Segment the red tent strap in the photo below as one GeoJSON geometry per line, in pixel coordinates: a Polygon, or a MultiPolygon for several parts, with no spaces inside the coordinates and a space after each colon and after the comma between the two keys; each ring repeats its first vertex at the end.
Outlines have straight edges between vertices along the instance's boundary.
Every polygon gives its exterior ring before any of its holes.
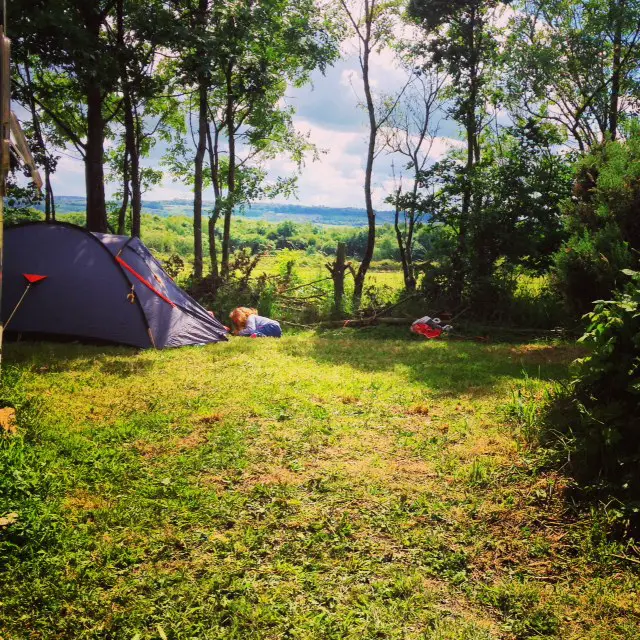
{"type": "Polygon", "coordinates": [[[44,275],[30,274],[24,273],[23,276],[27,281],[30,284],[34,284],[43,280],[47,278],[49,276],[44,275]]]}
{"type": "Polygon", "coordinates": [[[175,303],[173,302],[157,289],[142,276],[138,273],[120,257],[116,256],[115,258],[118,263],[128,271],[142,283],[146,286],[152,291],[159,297],[173,307],[176,307],[175,303]]]}

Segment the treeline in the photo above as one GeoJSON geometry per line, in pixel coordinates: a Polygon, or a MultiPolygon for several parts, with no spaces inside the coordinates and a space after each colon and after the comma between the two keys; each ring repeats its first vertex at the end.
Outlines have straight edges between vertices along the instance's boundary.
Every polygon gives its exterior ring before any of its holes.
{"type": "Polygon", "coordinates": [[[266,2],[215,2],[200,0],[21,0],[13,6],[11,32],[14,44],[14,95],[31,116],[29,131],[45,174],[47,219],[56,216],[49,178],[61,151],[70,146],[84,159],[87,195],[86,225],[91,231],[109,231],[105,177],[122,184],[115,232],[124,233],[129,215],[130,234],[141,235],[142,193],[161,179],[161,171],[144,166],[143,160],[159,140],[171,146],[164,163],[172,175],[194,186],[193,234],[196,278],[202,274],[203,189],[211,187],[216,201],[207,221],[212,271],[222,277],[228,276],[232,211],[252,200],[291,193],[296,179],[290,176],[267,183],[264,162],[278,155],[300,164],[310,145],[293,127],[292,111],[283,101],[288,86],[306,83],[312,70],[323,68],[337,58],[338,44],[331,18],[311,0],[270,0],[266,2]],[[220,263],[215,249],[217,224],[222,228],[220,263]]]}
{"type": "MultiPolygon", "coordinates": [[[[282,249],[303,250],[311,255],[316,254],[331,256],[336,254],[338,243],[345,243],[348,257],[360,261],[366,248],[367,232],[361,228],[353,227],[316,225],[311,223],[296,223],[288,220],[278,223],[239,218],[233,224],[230,239],[230,251],[248,250],[253,254],[269,254],[282,249]]],[[[187,262],[193,263],[192,219],[182,216],[162,216],[142,214],[141,227],[147,247],[166,259],[175,253],[187,262]]],[[[399,252],[393,227],[389,225],[379,225],[377,229],[377,239],[374,259],[399,262],[399,252]]],[[[60,221],[81,225],[85,222],[83,212],[58,215],[60,221]]],[[[426,227],[418,236],[417,242],[424,241],[423,251],[428,251],[430,232],[426,227]]],[[[43,218],[33,211],[29,217],[34,220],[43,218]]],[[[208,238],[204,237],[204,250],[208,251],[208,238]]]]}
{"type": "Polygon", "coordinates": [[[545,275],[576,316],[591,300],[619,284],[619,268],[636,267],[639,248],[632,225],[615,212],[621,203],[607,200],[592,206],[602,188],[609,188],[620,166],[629,176],[622,203],[634,197],[636,180],[628,160],[635,153],[640,55],[640,0],[454,0],[398,0],[255,0],[251,2],[213,2],[209,0],[20,0],[14,10],[15,96],[30,116],[25,124],[45,174],[47,218],[56,215],[49,179],[62,150],[73,146],[85,161],[88,228],[141,234],[142,192],[161,180],[161,171],[142,162],[159,139],[169,145],[162,169],[194,187],[193,236],[194,278],[202,278],[207,250],[212,294],[230,278],[236,212],[251,201],[294,193],[295,175],[267,181],[267,161],[287,155],[298,167],[314,149],[294,128],[293,111],[285,102],[287,87],[301,85],[340,56],[340,42],[358,43],[362,103],[368,128],[363,195],[367,224],[355,266],[353,296],[357,308],[375,248],[389,236],[380,232],[374,204],[375,177],[384,161],[395,183],[386,200],[395,211],[393,231],[407,291],[419,290],[438,307],[471,308],[479,315],[489,315],[513,293],[518,274],[545,275]],[[396,93],[380,94],[370,69],[379,51],[393,52],[406,80],[396,93]],[[461,141],[435,162],[434,149],[446,119],[461,132],[461,141]],[[123,186],[111,222],[104,194],[105,174],[123,186]],[[213,194],[214,207],[203,212],[204,190],[213,194]]]}

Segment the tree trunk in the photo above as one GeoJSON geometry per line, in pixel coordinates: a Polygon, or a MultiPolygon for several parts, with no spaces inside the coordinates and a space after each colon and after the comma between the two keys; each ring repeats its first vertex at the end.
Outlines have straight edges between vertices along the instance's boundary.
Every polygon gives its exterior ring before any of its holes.
{"type": "Polygon", "coordinates": [[[346,243],[340,242],[337,247],[336,258],[335,262],[331,271],[334,287],[334,312],[339,318],[344,314],[344,286],[346,266],[346,243]]]}
{"type": "Polygon", "coordinates": [[[403,272],[403,277],[406,288],[409,278],[408,265],[404,239],[400,225],[400,205],[398,201],[401,194],[401,188],[396,189],[396,197],[394,221],[394,226],[403,272]]]}
{"type": "Polygon", "coordinates": [[[46,209],[47,221],[56,221],[56,214],[54,194],[50,178],[51,172],[48,166],[45,166],[45,205],[46,209]]]}
{"type": "Polygon", "coordinates": [[[363,80],[369,123],[369,135],[365,173],[364,193],[368,225],[367,244],[363,258],[355,277],[353,300],[355,309],[359,308],[361,301],[365,278],[373,257],[376,235],[376,221],[372,198],[372,176],[375,157],[375,148],[377,133],[377,126],[374,102],[372,96],[369,75],[369,61],[370,53],[369,44],[373,17],[366,5],[366,34],[363,46],[363,57],[362,62],[363,80]]]}
{"type": "Polygon", "coordinates": [[[133,128],[133,152],[131,155],[131,187],[132,209],[132,228],[131,233],[132,237],[141,237],[142,192],[141,179],[140,157],[141,137],[140,125],[135,106],[130,99],[133,128]]]}
{"type": "Polygon", "coordinates": [[[467,156],[464,176],[465,180],[458,233],[457,249],[452,256],[452,263],[454,282],[454,295],[461,296],[463,292],[465,275],[465,262],[468,252],[468,236],[473,194],[473,185],[472,181],[475,165],[479,158],[480,152],[477,134],[476,116],[478,85],[478,56],[475,39],[477,24],[476,10],[472,7],[470,11],[470,23],[468,47],[470,52],[469,81],[469,94],[466,105],[465,124],[467,143],[467,156]]]}
{"type": "Polygon", "coordinates": [[[234,101],[232,82],[233,65],[229,62],[226,72],[226,90],[227,94],[226,115],[226,123],[228,134],[228,150],[229,162],[227,178],[227,200],[224,213],[224,222],[222,246],[222,256],[221,275],[223,279],[228,278],[229,274],[230,242],[230,237],[231,219],[233,212],[235,201],[236,175],[236,145],[235,134],[234,101]]]}
{"type": "Polygon", "coordinates": [[[220,204],[216,201],[214,208],[214,213],[209,217],[208,226],[209,250],[212,273],[212,277],[217,286],[219,278],[219,269],[218,265],[216,241],[215,231],[220,212],[220,204]]]}
{"type": "MultiPolygon", "coordinates": [[[[203,272],[202,220],[203,167],[206,150],[206,145],[208,118],[208,83],[206,74],[201,71],[198,75],[198,140],[194,165],[194,219],[193,223],[194,237],[194,277],[198,279],[202,278],[203,272]]],[[[208,0],[198,0],[198,8],[196,16],[196,25],[203,30],[206,28],[208,8],[208,0]]]]}
{"type": "Polygon", "coordinates": [[[216,288],[219,278],[219,272],[215,232],[217,223],[221,212],[221,194],[218,155],[218,143],[219,135],[217,130],[214,138],[212,140],[210,123],[207,121],[207,137],[211,177],[215,196],[214,209],[208,223],[209,250],[212,275],[216,288]]]}
{"type": "Polygon", "coordinates": [[[194,219],[193,223],[194,237],[194,275],[196,279],[202,278],[203,270],[202,220],[203,167],[206,148],[207,106],[207,88],[204,78],[201,78],[199,84],[199,97],[198,142],[194,165],[194,219]]]}
{"type": "Polygon", "coordinates": [[[25,61],[24,67],[28,91],[28,97],[34,131],[37,143],[43,155],[44,160],[45,184],[45,220],[48,222],[55,221],[55,206],[52,187],[50,179],[51,171],[47,159],[47,150],[42,131],[34,97],[29,65],[25,61]]]}
{"type": "Polygon", "coordinates": [[[614,33],[613,46],[611,88],[609,110],[609,133],[611,140],[616,140],[618,125],[619,101],[621,80],[621,59],[622,37],[623,14],[625,6],[625,0],[621,0],[618,2],[613,2],[615,27],[614,33]]]}
{"type": "Polygon", "coordinates": [[[87,114],[87,133],[86,140],[85,173],[87,201],[87,209],[86,213],[87,227],[89,231],[106,233],[108,230],[106,210],[103,161],[104,163],[104,143],[105,127],[102,110],[103,106],[103,96],[99,82],[92,77],[86,84],[87,114]]]}
{"type": "Polygon", "coordinates": [[[126,85],[123,89],[123,102],[125,133],[125,150],[129,165],[128,178],[131,186],[132,206],[132,214],[131,237],[140,237],[139,183],[139,158],[134,119],[133,107],[129,88],[126,85]],[[136,215],[134,181],[138,186],[138,204],[137,217],[136,215]]]}
{"type": "Polygon", "coordinates": [[[125,144],[125,151],[123,159],[123,200],[118,216],[118,222],[117,233],[120,235],[126,235],[126,217],[129,204],[129,154],[125,144]]]}
{"type": "Polygon", "coordinates": [[[416,203],[419,180],[419,174],[417,170],[417,161],[415,161],[416,172],[412,194],[412,199],[411,208],[409,214],[409,221],[406,244],[406,256],[408,279],[405,283],[406,290],[410,292],[415,292],[416,288],[416,281],[415,268],[413,258],[413,239],[416,223],[416,203]]]}

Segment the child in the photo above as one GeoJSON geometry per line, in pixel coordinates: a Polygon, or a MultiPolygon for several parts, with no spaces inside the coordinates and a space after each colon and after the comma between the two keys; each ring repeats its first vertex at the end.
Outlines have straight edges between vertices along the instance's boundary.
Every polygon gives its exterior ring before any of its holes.
{"type": "Polygon", "coordinates": [[[265,317],[259,316],[256,309],[244,307],[238,307],[231,312],[230,317],[233,327],[233,334],[238,336],[259,337],[273,337],[280,338],[282,335],[282,331],[278,322],[265,317]]]}

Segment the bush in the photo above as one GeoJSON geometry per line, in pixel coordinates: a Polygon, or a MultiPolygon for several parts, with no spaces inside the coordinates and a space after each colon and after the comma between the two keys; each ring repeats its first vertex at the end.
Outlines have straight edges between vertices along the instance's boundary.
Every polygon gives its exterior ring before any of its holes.
{"type": "Polygon", "coordinates": [[[637,268],[640,245],[640,218],[637,213],[640,196],[640,125],[632,124],[625,139],[600,145],[576,164],[573,197],[566,201],[563,212],[566,227],[571,236],[555,255],[554,276],[558,290],[562,293],[570,310],[578,316],[590,309],[593,300],[609,297],[617,287],[621,270],[627,268],[637,268]]]}
{"type": "Polygon", "coordinates": [[[610,223],[605,228],[594,231],[586,229],[572,236],[554,258],[553,280],[555,287],[561,293],[570,312],[575,316],[581,316],[591,308],[595,300],[608,297],[618,284],[621,271],[633,263],[632,255],[628,244],[623,240],[619,228],[610,223]]]}
{"type": "Polygon", "coordinates": [[[592,347],[591,354],[574,362],[571,381],[564,391],[558,393],[548,407],[544,419],[543,443],[553,445],[569,462],[575,477],[587,487],[614,495],[626,505],[627,512],[640,522],[640,479],[637,470],[640,459],[640,273],[626,271],[633,281],[625,291],[611,300],[597,302],[594,311],[587,316],[589,327],[580,341],[592,347]]]}

